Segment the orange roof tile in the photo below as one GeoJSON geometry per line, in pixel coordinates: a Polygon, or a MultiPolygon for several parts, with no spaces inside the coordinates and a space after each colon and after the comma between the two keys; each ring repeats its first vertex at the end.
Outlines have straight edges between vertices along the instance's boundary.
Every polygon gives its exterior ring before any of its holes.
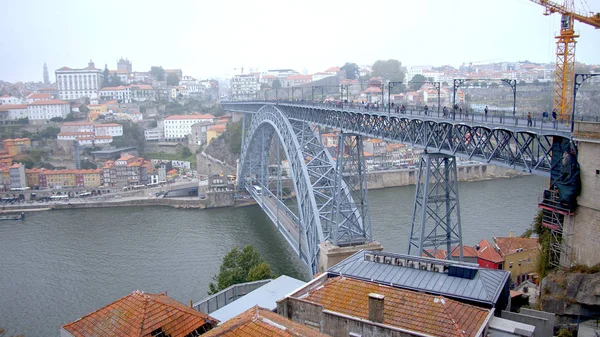
{"type": "Polygon", "coordinates": [[[478,255],[478,258],[489,261],[493,263],[501,263],[505,261],[504,259],[493,247],[486,239],[479,241],[479,250],[477,251],[478,255]]]}
{"type": "Polygon", "coordinates": [[[101,127],[117,127],[121,126],[121,124],[113,123],[109,123],[105,124],[94,124],[96,128],[101,127]]]}
{"type": "Polygon", "coordinates": [[[107,91],[111,90],[109,91],[120,90],[124,90],[128,88],[124,86],[119,86],[117,87],[105,87],[99,90],[102,91],[107,91]]]}
{"type": "Polygon", "coordinates": [[[8,105],[0,105],[0,111],[7,111],[13,109],[27,109],[27,105],[17,104],[10,105],[6,104],[8,105]]]}
{"type": "Polygon", "coordinates": [[[455,336],[460,337],[475,336],[490,314],[488,310],[442,297],[377,284],[343,277],[336,277],[328,280],[321,286],[312,291],[302,300],[322,305],[324,309],[367,320],[369,316],[369,293],[376,293],[384,296],[384,324],[433,336],[448,337],[455,336]]]}
{"type": "Polygon", "coordinates": [[[60,105],[64,104],[68,105],[69,103],[65,101],[59,100],[40,100],[28,104],[31,105],[60,105]]]}
{"type": "Polygon", "coordinates": [[[534,249],[538,249],[538,238],[509,237],[495,237],[494,240],[500,251],[500,254],[503,256],[509,255],[515,253],[517,249],[530,250],[534,249]]]}
{"type": "Polygon", "coordinates": [[[167,120],[178,120],[197,119],[213,119],[216,117],[210,114],[193,114],[191,115],[173,115],[166,118],[164,119],[167,120]]]}
{"type": "Polygon", "coordinates": [[[60,125],[65,126],[90,126],[94,124],[90,122],[89,122],[65,122],[60,125]]]}
{"type": "Polygon", "coordinates": [[[301,324],[295,322],[261,307],[255,306],[227,321],[203,335],[207,337],[222,336],[274,336],[305,337],[325,337],[326,335],[301,324]]]}
{"type": "Polygon", "coordinates": [[[226,128],[226,125],[222,124],[218,124],[216,125],[210,126],[208,130],[219,132],[224,132],[226,128]]]}
{"type": "Polygon", "coordinates": [[[51,97],[52,96],[48,93],[33,93],[29,95],[28,94],[27,98],[32,99],[50,99],[51,97]]]}
{"type": "Polygon", "coordinates": [[[330,68],[325,71],[328,72],[338,72],[342,70],[338,67],[330,67],[330,68]]]}
{"type": "Polygon", "coordinates": [[[100,336],[107,337],[138,336],[151,337],[154,330],[161,329],[165,335],[173,337],[183,337],[206,324],[215,325],[218,321],[211,317],[182,304],[162,294],[151,294],[135,291],[131,294],[62,327],[76,337],[100,336]]]}

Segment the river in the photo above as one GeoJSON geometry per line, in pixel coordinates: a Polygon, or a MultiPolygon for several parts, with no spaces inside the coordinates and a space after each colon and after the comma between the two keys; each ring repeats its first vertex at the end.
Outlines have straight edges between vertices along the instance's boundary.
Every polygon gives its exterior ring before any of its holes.
{"type": "MultiPolygon", "coordinates": [[[[222,258],[233,246],[254,245],[271,265],[275,273],[308,280],[307,270],[293,254],[292,250],[257,206],[241,208],[228,208],[209,210],[185,210],[162,207],[150,208],[114,208],[52,211],[28,213],[24,221],[0,221],[0,327],[7,329],[7,335],[23,334],[27,337],[36,336],[58,336],[60,326],[72,321],[138,289],[147,292],[168,292],[169,296],[185,304],[205,298],[212,275],[217,273],[222,258]]],[[[547,179],[533,176],[508,179],[461,183],[460,188],[462,226],[465,245],[473,245],[483,238],[491,239],[495,236],[508,236],[511,229],[518,236],[529,226],[536,212],[537,198],[547,184],[547,179]]],[[[374,238],[382,243],[386,250],[406,253],[415,186],[368,191],[374,238]]]]}

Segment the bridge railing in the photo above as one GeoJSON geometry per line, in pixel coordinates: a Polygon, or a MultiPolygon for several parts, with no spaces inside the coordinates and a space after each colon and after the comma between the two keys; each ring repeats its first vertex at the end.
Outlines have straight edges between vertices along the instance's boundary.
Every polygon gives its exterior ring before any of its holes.
{"type": "MultiPolygon", "coordinates": [[[[272,104],[297,104],[332,109],[336,109],[366,113],[374,113],[385,114],[391,116],[411,116],[436,119],[441,120],[449,120],[455,122],[462,122],[476,124],[480,123],[495,126],[511,126],[536,129],[551,129],[565,131],[570,129],[569,124],[557,120],[550,117],[543,117],[541,113],[532,113],[530,124],[526,113],[522,112],[515,115],[510,112],[492,110],[487,113],[471,109],[467,110],[437,109],[437,106],[429,107],[427,111],[424,106],[414,105],[409,105],[402,109],[398,104],[393,106],[355,103],[331,102],[314,101],[298,99],[299,100],[254,100],[246,102],[272,104]]],[[[600,122],[600,116],[595,115],[575,114],[575,121],[600,122]]],[[[223,101],[222,103],[242,103],[247,101],[233,101],[227,102],[223,101]]]]}

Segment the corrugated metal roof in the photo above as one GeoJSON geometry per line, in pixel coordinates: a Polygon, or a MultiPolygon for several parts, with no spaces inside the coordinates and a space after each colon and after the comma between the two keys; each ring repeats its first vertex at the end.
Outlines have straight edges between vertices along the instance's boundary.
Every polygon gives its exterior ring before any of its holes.
{"type": "Polygon", "coordinates": [[[510,275],[508,271],[481,268],[475,264],[432,259],[386,252],[359,251],[350,257],[329,269],[328,272],[360,279],[373,281],[382,284],[447,296],[453,298],[488,304],[495,305],[510,275]],[[415,262],[432,263],[448,266],[455,265],[477,270],[473,279],[451,276],[446,272],[438,272],[378,262],[365,261],[364,253],[369,253],[399,259],[408,259],[415,262]]]}
{"type": "Polygon", "coordinates": [[[277,306],[276,301],[291,293],[295,290],[305,285],[306,283],[300,280],[295,279],[288,276],[283,275],[229,304],[211,313],[210,315],[222,322],[224,322],[232,318],[257,305],[268,310],[275,310],[277,306]]]}

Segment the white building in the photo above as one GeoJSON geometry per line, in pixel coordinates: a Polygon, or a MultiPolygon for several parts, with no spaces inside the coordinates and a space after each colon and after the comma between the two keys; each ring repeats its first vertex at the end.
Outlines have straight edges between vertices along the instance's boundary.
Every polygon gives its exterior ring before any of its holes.
{"type": "Polygon", "coordinates": [[[57,117],[65,118],[71,112],[69,103],[61,100],[41,100],[30,103],[27,107],[28,112],[28,117],[30,121],[46,121],[51,119],[57,117]]]}
{"type": "Polygon", "coordinates": [[[27,187],[27,180],[25,168],[25,165],[20,163],[16,163],[9,167],[10,185],[11,188],[22,188],[27,187]]]}
{"type": "Polygon", "coordinates": [[[169,140],[178,140],[182,139],[191,133],[191,129],[192,125],[202,122],[209,122],[213,123],[216,118],[212,115],[208,114],[193,114],[191,115],[176,115],[167,117],[164,121],[164,139],[169,140]]]}
{"type": "Polygon", "coordinates": [[[194,78],[190,76],[185,75],[179,82],[179,86],[181,86],[185,87],[189,95],[198,95],[204,92],[204,86],[198,81],[194,78]]]}
{"type": "Polygon", "coordinates": [[[62,141],[72,141],[77,140],[79,143],[79,145],[86,146],[93,146],[109,144],[112,142],[113,138],[110,136],[103,136],[95,135],[91,132],[60,132],[57,136],[57,140],[62,141]]]}
{"type": "Polygon", "coordinates": [[[158,128],[149,129],[144,131],[145,139],[146,141],[153,142],[159,142],[164,140],[164,129],[160,127],[156,127],[158,128]]]}
{"type": "Polygon", "coordinates": [[[18,98],[5,94],[1,96],[0,97],[0,105],[16,105],[21,104],[21,100],[18,98]]]}
{"type": "Polygon", "coordinates": [[[120,86],[116,87],[105,87],[99,90],[99,94],[100,98],[104,100],[117,100],[121,103],[131,103],[131,91],[130,87],[126,86],[120,86]]]}
{"type": "Polygon", "coordinates": [[[319,72],[312,75],[312,80],[313,82],[329,77],[334,76],[328,73],[323,72],[319,72]]]}
{"type": "Polygon", "coordinates": [[[0,123],[5,124],[9,124],[19,119],[28,117],[28,112],[27,105],[20,105],[22,104],[14,105],[2,104],[0,107],[0,123]]]}
{"type": "Polygon", "coordinates": [[[239,75],[235,75],[231,80],[231,91],[232,99],[237,100],[243,100],[252,98],[256,98],[260,89],[260,74],[241,74],[239,75]]]}
{"type": "Polygon", "coordinates": [[[98,136],[107,136],[114,137],[123,136],[123,127],[121,124],[115,123],[110,123],[108,124],[94,124],[95,130],[95,134],[98,136]]]}
{"type": "Polygon", "coordinates": [[[426,72],[431,70],[433,68],[430,66],[414,66],[409,69],[408,70],[407,76],[405,78],[406,82],[411,81],[414,76],[417,75],[423,75],[423,72],[426,72]]]}
{"type": "Polygon", "coordinates": [[[55,71],[57,85],[59,93],[59,98],[63,100],[74,100],[83,97],[87,97],[94,99],[98,97],[98,92],[102,85],[104,76],[102,70],[95,68],[94,63],[90,60],[88,67],[81,69],[74,69],[66,67],[61,68],[55,71]]]}

